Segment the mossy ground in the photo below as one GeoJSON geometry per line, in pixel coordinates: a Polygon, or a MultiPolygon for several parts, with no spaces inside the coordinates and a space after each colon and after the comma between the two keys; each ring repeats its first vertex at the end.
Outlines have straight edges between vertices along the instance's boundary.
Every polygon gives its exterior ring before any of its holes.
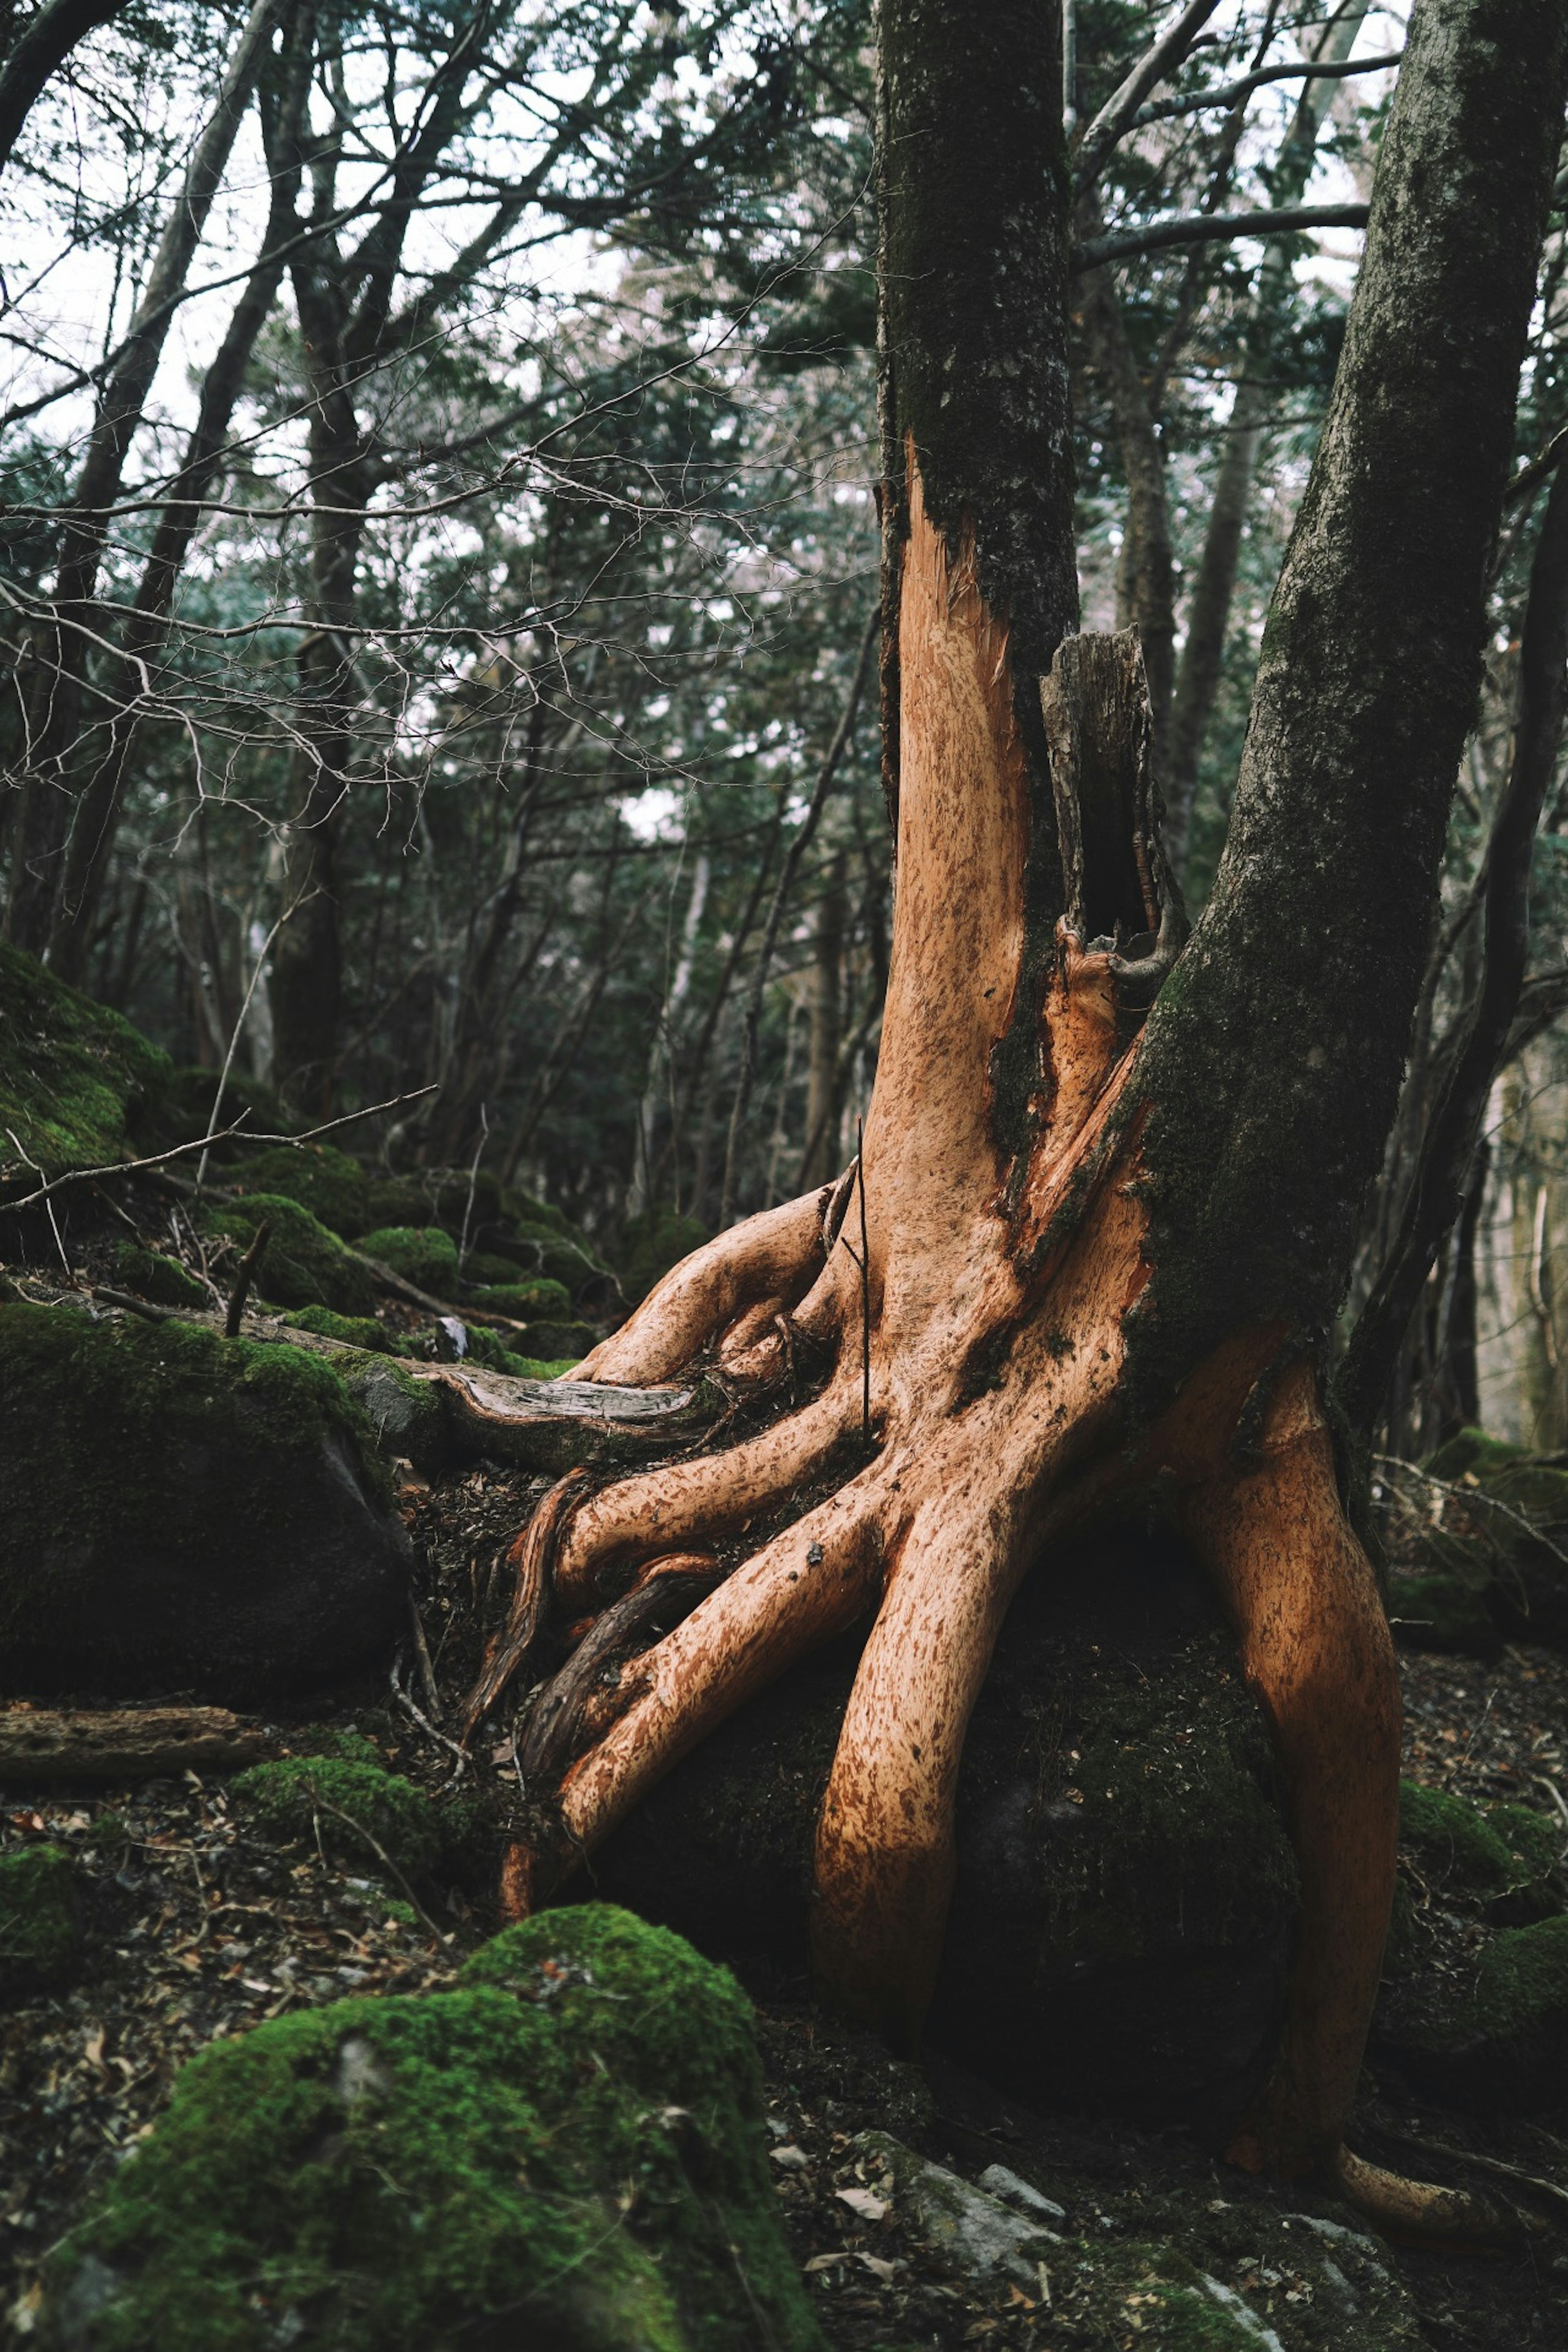
{"type": "Polygon", "coordinates": [[[319,1838],[321,1846],[357,1870],[371,1867],[384,1853],[402,1875],[417,1880],[434,1866],[444,1840],[437,1812],[426,1792],[400,1775],[390,1773],[372,1756],[323,1755],[268,1760],[241,1773],[233,1784],[234,1799],[275,1832],[291,1837],[319,1838]]]}
{"type": "Polygon", "coordinates": [[[405,1279],[443,1299],[456,1299],[460,1286],[458,1244],[440,1226],[377,1226],[363,1236],[363,1255],[385,1264],[405,1279]]]}
{"type": "Polygon", "coordinates": [[[360,1162],[332,1145],[318,1142],[295,1146],[283,1145],[247,1154],[236,1171],[235,1182],[246,1192],[287,1197],[310,1212],[324,1226],[347,1240],[363,1232],[367,1221],[371,1181],[360,1162]]]}
{"type": "Polygon", "coordinates": [[[640,1303],[663,1274],[711,1237],[700,1221],[665,1206],[655,1206],[628,1220],[623,1229],[617,1255],[623,1288],[629,1304],[640,1303]]]}
{"type": "Polygon", "coordinates": [[[341,1315],[322,1306],[307,1306],[291,1312],[290,1320],[294,1328],[350,1348],[373,1352],[396,1352],[390,1333],[373,1317],[354,1317],[341,1315]]]}
{"type": "Polygon", "coordinates": [[[57,1844],[41,1843],[0,1855],[0,1993],[60,1989],[76,1963],[80,1939],[72,1860],[57,1844]]]}
{"type": "Polygon", "coordinates": [[[778,2225],[763,2149],[760,2070],[748,2006],[731,1981],[672,1937],[602,1906],[540,1916],[480,1949],[452,1993],[350,2000],[277,2021],[189,2065],[164,2120],[68,2242],[56,2267],[56,2311],[68,2311],[85,2277],[100,2299],[79,2341],[105,2352],[257,2352],[303,2331],[346,2352],[429,2352],[474,2344],[602,2352],[734,2352],[761,2339],[784,2352],[816,2352],[821,2343],[778,2225]]]}
{"type": "Polygon", "coordinates": [[[307,1209],[282,1194],[255,1193],[213,1204],[200,1214],[203,1233],[233,1244],[236,1258],[247,1247],[264,1218],[272,1227],[254,1283],[254,1293],[284,1307],[324,1307],[345,1317],[373,1316],[376,1298],[371,1275],[352,1252],[307,1209]]]}
{"type": "Polygon", "coordinates": [[[67,986],[18,950],[0,942],[0,1181],[21,1182],[28,1178],[27,1160],[52,1176],[68,1169],[111,1164],[128,1156],[131,1138],[164,1093],[172,1073],[170,1060],[126,1021],[67,986]],[[5,1133],[13,1129],[23,1159],[5,1133]]]}
{"type": "Polygon", "coordinates": [[[124,1239],[113,1245],[112,1270],[119,1285],[150,1301],[174,1307],[184,1307],[198,1311],[210,1307],[214,1302],[205,1286],[177,1259],[166,1254],[146,1248],[135,1241],[124,1239]]]}

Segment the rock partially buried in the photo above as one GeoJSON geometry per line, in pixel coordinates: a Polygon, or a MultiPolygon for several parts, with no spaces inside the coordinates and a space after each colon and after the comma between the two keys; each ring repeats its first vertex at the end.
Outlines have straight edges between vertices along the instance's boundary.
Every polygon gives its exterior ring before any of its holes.
{"type": "Polygon", "coordinates": [[[238,1704],[338,1686],[384,1667],[404,1626],[409,1545],[388,1500],[365,1422],[323,1360],[286,1346],[256,1346],[182,1323],[111,1325],[71,1308],[0,1306],[0,1684],[10,1693],[154,1698],[173,1691],[238,1704]]]}
{"type": "Polygon", "coordinates": [[[853,2145],[931,2244],[955,2272],[979,2279],[999,2273],[1026,2290],[1038,2293],[1040,2268],[1053,2261],[1065,2241],[1038,2217],[1023,2215],[984,2189],[975,2188],[948,2168],[924,2158],[885,2133],[874,2131],[860,2134],[853,2145]]]}
{"type": "Polygon", "coordinates": [[[451,1993],[355,2000],[277,2020],[191,2063],[157,2131],[120,2170],[55,2261],[43,2338],[71,2352],[268,2352],[276,2345],[329,2345],[337,2352],[825,2352],[779,2224],[763,2148],[760,2073],[749,2007],[732,1981],[673,1937],[602,1906],[542,1915],[483,1948],[451,1993]]]}
{"type": "MultiPolygon", "coordinates": [[[[1293,1942],[1298,1887],[1267,1727],[1241,1676],[1233,1641],[1196,1570],[1169,1545],[1152,1548],[1141,1530],[1110,1531],[1037,1570],[1015,1602],[970,1727],[958,1792],[959,1870],[928,2038],[1037,2106],[1107,2105],[1138,2117],[1221,2129],[1256,2086],[1281,2012],[1293,1942]]],[[[852,1641],[813,1658],[709,1737],[594,1857],[599,1890],[686,1933],[763,1990],[795,1995],[805,1990],[807,1908],[815,1825],[857,1659],[852,1641]]]]}

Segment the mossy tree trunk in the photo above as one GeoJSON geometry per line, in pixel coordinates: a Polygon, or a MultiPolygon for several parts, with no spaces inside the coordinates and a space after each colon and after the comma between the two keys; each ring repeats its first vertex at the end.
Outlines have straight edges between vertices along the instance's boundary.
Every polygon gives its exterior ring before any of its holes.
{"type": "MultiPolygon", "coordinates": [[[[886,781],[897,820],[897,904],[881,1051],[860,1161],[838,1184],[749,1221],[689,1258],[580,1370],[585,1379],[654,1384],[714,1350],[731,1382],[798,1402],[726,1450],[598,1488],[580,1475],[554,1491],[520,1541],[508,1665],[521,1662],[549,1610],[566,1622],[621,1605],[629,1573],[680,1621],[564,1726],[552,1699],[552,1753],[575,1757],[508,1882],[519,1906],[536,1900],[706,1729],[817,1641],[860,1618],[871,1622],[818,1828],[814,1945],[824,1994],[898,2038],[914,2036],[932,1984],[953,1872],[952,1801],[965,1728],[1010,1597],[1043,1548],[1102,1507],[1156,1501],[1184,1528],[1234,1615],[1245,1667],[1270,1713],[1289,1780],[1306,1911],[1289,2009],[1270,2083],[1232,2141],[1239,2160],[1292,2170],[1338,2161],[1377,1980],[1393,1884],[1399,1714],[1392,1651],[1370,1570],[1342,1510],[1324,1401],[1327,1339],[1394,1110],[1433,908],[1448,798],[1479,684],[1485,590],[1563,108],[1568,0],[1416,0],[1334,396],[1268,629],[1229,842],[1210,904],[1187,946],[1159,842],[1147,696],[1135,637],[1077,637],[1066,332],[1068,184],[1060,114],[1059,22],[1038,0],[883,0],[886,781]],[[725,1573],[720,1548],[804,1492],[823,1497],[725,1573]]],[[[475,1723],[505,1678],[492,1670],[470,1704],[475,1723]]]]}

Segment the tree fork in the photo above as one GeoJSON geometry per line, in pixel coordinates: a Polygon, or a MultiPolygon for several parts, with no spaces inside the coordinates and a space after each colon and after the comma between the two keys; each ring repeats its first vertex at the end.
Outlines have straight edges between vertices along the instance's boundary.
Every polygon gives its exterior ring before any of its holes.
{"type": "Polygon", "coordinates": [[[840,1244],[844,1185],[748,1223],[678,1267],[582,1373],[651,1382],[743,1341],[755,1369],[763,1307],[829,1357],[826,1386],[756,1439],[601,1490],[572,1514],[556,1580],[570,1605],[605,1597],[617,1569],[707,1542],[805,1487],[832,1491],[739,1566],[635,1666],[636,1696],[566,1773],[552,1833],[508,1870],[513,1899],[533,1901],[709,1729],[817,1641],[871,1619],[819,1826],[813,1945],[824,1990],[896,2037],[913,2040],[929,1994],[952,1874],[952,1793],[966,1724],[1010,1596],[1044,1549],[1098,1508],[1156,1500],[1186,1529],[1231,1610],[1246,1669],[1273,1721],[1290,1792],[1306,1916],[1278,2059],[1232,2154],[1289,2173],[1326,2167],[1383,2196],[1342,2154],[1393,1894],[1398,1685],[1371,1573],[1342,1513],[1321,1390],[1324,1339],[1345,1285],[1363,1194],[1377,1174],[1422,972],[1447,802],[1479,678],[1484,595],[1562,113],[1568,0],[1416,0],[1331,407],[1267,631],[1230,837],[1209,906],[1180,956],[1180,909],[1160,857],[1141,667],[1130,640],[1075,639],[1066,425],[1064,183],[1054,18],[1032,5],[974,14],[953,0],[885,0],[886,372],[900,470],[883,503],[897,532],[898,887],[881,1055],[864,1133],[866,1278],[840,1244]],[[841,1475],[835,1448],[859,1414],[863,1318],[869,1330],[872,1455],[841,1475]]]}

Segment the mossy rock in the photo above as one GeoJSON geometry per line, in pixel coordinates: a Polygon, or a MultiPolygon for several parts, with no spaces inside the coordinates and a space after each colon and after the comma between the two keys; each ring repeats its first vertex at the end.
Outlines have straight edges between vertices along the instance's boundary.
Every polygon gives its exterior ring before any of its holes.
{"type": "Polygon", "coordinates": [[[379,1452],[389,1460],[405,1459],[423,1475],[434,1475],[447,1467],[454,1455],[440,1390],[382,1356],[347,1350],[331,1360],[349,1396],[364,1416],[379,1452]]]}
{"type": "Polygon", "coordinates": [[[510,1284],[517,1270],[510,1258],[493,1252],[471,1247],[462,1262],[463,1280],[470,1292],[496,1284],[510,1284]]]}
{"type": "Polygon", "coordinates": [[[38,1843],[0,1854],[0,1995],[18,1995],[57,1990],[73,1974],[80,1948],[80,1927],[76,1897],[74,1865],[68,1853],[55,1844],[38,1843]]]}
{"type": "Polygon", "coordinates": [[[111,1264],[117,1285],[153,1303],[174,1307],[209,1308],[215,1303],[205,1285],[176,1258],[147,1248],[127,1238],[115,1244],[111,1264]]]}
{"type": "Polygon", "coordinates": [[[370,1177],[359,1162],[340,1150],[321,1142],[293,1146],[275,1146],[245,1157],[237,1181],[243,1192],[289,1198],[308,1211],[335,1234],[352,1239],[364,1231],[368,1219],[370,1177]]]}
{"type": "Polygon", "coordinates": [[[1427,1465],[1434,1476],[1460,1491],[1444,1503],[1443,1523],[1425,1538],[1430,1569],[1437,1575],[1452,1577],[1481,1592],[1492,1624],[1507,1638],[1568,1647],[1568,1469],[1559,1458],[1537,1456],[1476,1429],[1465,1429],[1445,1444],[1427,1465]]]}
{"type": "Polygon", "coordinates": [[[1558,2105],[1568,2097],[1568,1916],[1560,1914],[1526,1927],[1497,1928],[1485,1942],[1478,1959],[1468,1958],[1458,1972],[1426,1976],[1397,1998],[1380,2001],[1375,2044],[1422,2093],[1442,2103],[1482,2113],[1530,2113],[1558,2105]]]}
{"type": "Polygon", "coordinates": [[[1405,1780],[1399,1790],[1401,1850],[1415,1864],[1425,1885],[1436,1892],[1484,1905],[1494,1918],[1512,1917],[1511,1924],[1525,1924],[1559,1907],[1562,1886],[1558,1870],[1563,1837],[1542,1815],[1515,1803],[1494,1803],[1483,1810],[1449,1792],[1405,1780]]]}
{"type": "Polygon", "coordinates": [[[364,1255],[384,1264],[408,1282],[444,1300],[456,1300],[460,1286],[458,1246],[449,1234],[437,1225],[419,1227],[395,1226],[376,1227],[364,1235],[361,1245],[364,1255]]]}
{"type": "Polygon", "coordinates": [[[568,1239],[582,1239],[581,1235],[563,1213],[552,1204],[516,1188],[505,1188],[501,1195],[500,1211],[502,1221],[517,1230],[552,1229],[568,1239]]]}
{"type": "MultiPolygon", "coordinates": [[[[1298,1918],[1298,1885],[1268,1728],[1241,1675],[1233,1639],[1197,1569],[1167,1539],[1108,1529],[1041,1564],[1014,1602],[968,1731],[957,1798],[958,1874],[929,2031],[931,2041],[1040,2105],[1105,2105],[1139,2117],[1217,2127],[1245,2104],[1265,2068],[1282,2008],[1298,1918]]],[[[807,1918],[815,1829],[858,1653],[849,1639],[807,1660],[712,1734],[653,1791],[594,1859],[598,1890],[682,1931],[766,1995],[799,1998],[808,1986],[807,1918]]]]}
{"type": "Polygon", "coordinates": [[[110,1164],[130,1156],[132,1139],[167,1091],[173,1068],[167,1056],[125,1020],[63,983],[26,953],[0,942],[0,1194],[33,1189],[38,1167],[50,1178],[70,1169],[110,1164]],[[26,1161],[10,1143],[6,1130],[13,1129],[26,1161]]]}
{"type": "Polygon", "coordinates": [[[255,1278],[254,1292],[285,1309],[321,1306],[347,1317],[370,1317],[374,1311],[375,1294],[369,1270],[310,1212],[285,1195],[257,1193],[210,1206],[200,1216],[205,1234],[229,1240],[240,1254],[247,1247],[263,1218],[273,1227],[255,1278]]]}
{"type": "Polygon", "coordinates": [[[435,1865],[443,1843],[437,1811],[425,1790],[372,1760],[328,1754],[268,1760],[240,1774],[232,1784],[233,1798],[279,1835],[315,1839],[353,1868],[374,1871],[379,1865],[377,1848],[405,1878],[421,1878],[435,1865]]]}
{"type": "Polygon", "coordinates": [[[711,1237],[700,1222],[666,1206],[655,1206],[626,1221],[616,1255],[622,1289],[628,1305],[639,1304],[664,1274],[711,1237]]]}
{"type": "Polygon", "coordinates": [[[295,1328],[363,1351],[394,1353],[397,1352],[391,1336],[374,1317],[345,1317],[323,1307],[306,1307],[292,1313],[290,1319],[295,1328]]]}
{"type": "Polygon", "coordinates": [[[148,1698],[176,1690],[236,1703],[343,1684],[384,1666],[404,1623],[409,1544],[390,1506],[367,1423],[326,1361],[298,1348],[226,1340],[210,1328],[179,1322],[105,1324],[75,1309],[0,1306],[0,1677],[6,1691],[148,1698]]]}
{"type": "Polygon", "coordinates": [[[758,2063],[750,2012],[734,1982],[674,1937],[602,1906],[541,1915],[481,1950],[449,1993],[355,1999],[273,2021],[202,2053],[183,2071],[168,2111],[54,2258],[44,2337],[83,2352],[261,2352],[298,2337],[355,2352],[822,2352],[767,2177],[758,2063]]]}
{"type": "Polygon", "coordinates": [[[444,1226],[455,1240],[461,1235],[467,1219],[471,1241],[479,1229],[502,1222],[502,1188],[494,1174],[481,1168],[475,1176],[466,1168],[423,1170],[402,1175],[379,1178],[372,1186],[368,1211],[375,1226],[444,1226]]]}
{"type": "Polygon", "coordinates": [[[1402,1647],[1489,1659],[1501,1652],[1501,1636],[1486,1603],[1486,1580],[1446,1570],[1417,1576],[1395,1575],[1390,1583],[1389,1619],[1396,1640],[1402,1647]]]}
{"type": "Polygon", "coordinates": [[[500,1282],[470,1286],[468,1295],[469,1303],[476,1308],[520,1320],[534,1318],[565,1319],[570,1317],[571,1300],[564,1286],[542,1277],[526,1282],[500,1282]]]}

